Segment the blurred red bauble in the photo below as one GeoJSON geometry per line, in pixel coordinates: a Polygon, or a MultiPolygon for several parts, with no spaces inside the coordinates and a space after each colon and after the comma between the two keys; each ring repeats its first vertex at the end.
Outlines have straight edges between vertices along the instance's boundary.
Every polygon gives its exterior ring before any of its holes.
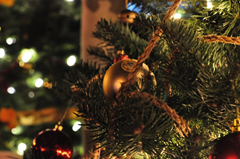
{"type": "Polygon", "coordinates": [[[45,130],[40,132],[34,139],[32,145],[32,154],[31,152],[32,158],[30,159],[70,159],[72,156],[73,152],[73,148],[72,143],[68,135],[63,132],[58,130],[59,129],[47,129],[45,130]]]}
{"type": "Polygon", "coordinates": [[[121,60],[129,59],[128,55],[124,54],[117,54],[117,55],[114,59],[114,63],[115,63],[121,60]]]}
{"type": "Polygon", "coordinates": [[[235,133],[231,133],[225,136],[218,141],[211,152],[209,159],[239,159],[240,157],[240,132],[233,132],[235,133]]]}

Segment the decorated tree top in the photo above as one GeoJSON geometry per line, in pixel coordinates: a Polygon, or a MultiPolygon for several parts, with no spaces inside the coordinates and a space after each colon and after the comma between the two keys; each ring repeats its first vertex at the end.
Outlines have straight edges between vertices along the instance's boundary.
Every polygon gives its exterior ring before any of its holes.
{"type": "Polygon", "coordinates": [[[105,42],[105,47],[90,47],[89,52],[108,62],[108,66],[100,70],[95,64],[83,63],[68,73],[64,80],[58,88],[61,95],[67,99],[71,99],[78,107],[77,116],[83,117],[87,128],[93,132],[93,140],[97,148],[103,148],[100,154],[100,158],[110,158],[114,157],[123,158],[208,158],[215,142],[221,137],[231,132],[233,119],[237,117],[236,109],[239,104],[239,57],[237,53],[240,38],[220,35],[208,35],[201,26],[194,25],[193,20],[176,20],[171,18],[178,8],[181,0],[175,0],[164,16],[156,14],[146,14],[142,13],[134,19],[134,23],[130,24],[108,21],[103,19],[96,24],[96,31],[92,34],[105,42]],[[113,64],[117,53],[121,48],[130,59],[123,59],[113,64]],[[103,50],[109,46],[114,46],[115,50],[109,49],[103,50]],[[113,91],[109,93],[107,86],[113,91]],[[69,89],[74,86],[74,90],[69,89]]]}

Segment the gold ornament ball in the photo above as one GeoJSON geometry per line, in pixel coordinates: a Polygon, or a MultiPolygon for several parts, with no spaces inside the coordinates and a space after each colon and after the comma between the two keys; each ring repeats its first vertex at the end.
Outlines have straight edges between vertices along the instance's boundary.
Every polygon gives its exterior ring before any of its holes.
{"type": "Polygon", "coordinates": [[[126,9],[122,11],[118,14],[118,21],[120,22],[132,24],[134,21],[134,17],[135,19],[137,15],[138,17],[138,13],[137,12],[126,9]]]}
{"type": "MultiPolygon", "coordinates": [[[[103,90],[104,92],[107,97],[116,97],[117,94],[120,88],[122,83],[125,82],[127,78],[129,73],[133,70],[134,65],[137,61],[138,60],[130,59],[124,59],[126,60],[121,60],[115,63],[111,66],[109,68],[106,72],[103,79],[103,90]]],[[[140,79],[148,79],[149,75],[151,76],[151,83],[152,81],[154,85],[156,85],[156,81],[155,77],[153,73],[149,71],[149,68],[144,62],[142,66],[134,78],[134,83],[137,82],[138,82],[140,88],[144,88],[144,84],[142,87],[141,82],[142,80],[140,79]]]]}

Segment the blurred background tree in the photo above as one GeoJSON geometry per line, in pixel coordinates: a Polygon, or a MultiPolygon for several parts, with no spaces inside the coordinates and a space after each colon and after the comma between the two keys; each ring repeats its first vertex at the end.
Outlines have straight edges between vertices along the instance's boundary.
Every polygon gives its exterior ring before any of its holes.
{"type": "MultiPolygon", "coordinates": [[[[25,143],[28,150],[31,146],[32,140],[39,132],[47,128],[53,128],[56,123],[62,118],[67,106],[55,92],[52,88],[53,83],[64,76],[64,73],[77,62],[79,62],[80,39],[81,5],[81,1],[50,0],[10,0],[8,1],[0,1],[0,95],[0,151],[8,150],[22,154],[18,149],[18,144],[25,143]]],[[[81,131],[76,132],[71,129],[75,122],[72,111],[63,123],[64,127],[64,131],[74,138],[73,143],[76,148],[80,151],[81,147],[81,131]]]]}

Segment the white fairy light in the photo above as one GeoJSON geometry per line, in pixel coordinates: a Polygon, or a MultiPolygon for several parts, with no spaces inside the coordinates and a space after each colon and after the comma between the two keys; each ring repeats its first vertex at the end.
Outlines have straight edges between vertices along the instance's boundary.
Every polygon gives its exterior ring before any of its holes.
{"type": "Polygon", "coordinates": [[[16,91],[14,87],[9,87],[8,86],[7,91],[9,94],[14,94],[16,91]]]}
{"type": "Polygon", "coordinates": [[[5,55],[5,50],[2,48],[0,48],[0,58],[3,58],[5,55]]]}
{"type": "Polygon", "coordinates": [[[43,84],[44,83],[43,79],[39,78],[35,81],[35,86],[38,88],[40,88],[43,84]]]}

